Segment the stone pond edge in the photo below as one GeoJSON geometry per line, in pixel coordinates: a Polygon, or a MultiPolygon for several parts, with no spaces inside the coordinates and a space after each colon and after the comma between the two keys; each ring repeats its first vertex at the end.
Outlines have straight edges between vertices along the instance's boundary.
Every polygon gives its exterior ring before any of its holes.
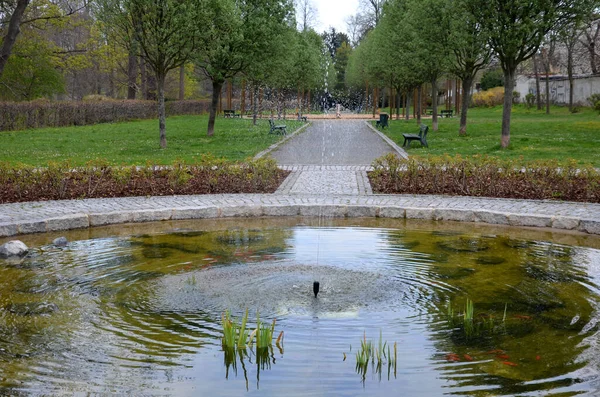
{"type": "Polygon", "coordinates": [[[151,209],[137,209],[106,212],[83,212],[60,216],[11,221],[0,223],[0,237],[8,237],[16,235],[51,232],[118,224],[178,220],[231,218],[240,217],[267,217],[320,216],[342,218],[374,217],[383,218],[470,222],[521,227],[534,227],[576,231],[591,234],[600,235],[600,219],[590,219],[574,216],[560,216],[505,212],[476,209],[434,208],[374,204],[369,205],[315,204],[302,204],[250,205],[246,204],[234,205],[214,205],[151,209]]]}

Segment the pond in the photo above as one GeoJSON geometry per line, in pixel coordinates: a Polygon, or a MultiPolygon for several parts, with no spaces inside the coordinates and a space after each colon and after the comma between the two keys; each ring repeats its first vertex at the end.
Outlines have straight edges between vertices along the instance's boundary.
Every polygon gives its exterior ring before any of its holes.
{"type": "Polygon", "coordinates": [[[25,259],[0,263],[0,395],[85,394],[202,395],[356,395],[534,395],[590,393],[600,388],[599,308],[600,294],[600,237],[462,224],[370,219],[337,220],[312,218],[291,218],[214,221],[192,221],[120,226],[68,232],[69,245],[61,248],[50,244],[55,235],[21,236],[32,249],[25,259]],[[261,353],[257,347],[230,351],[222,346],[222,316],[227,309],[237,321],[249,310],[248,328],[255,329],[257,312],[267,325],[276,319],[273,338],[284,335],[261,353]],[[365,341],[372,341],[375,351],[385,343],[380,362],[376,351],[366,364],[357,365],[357,355],[365,341]],[[313,294],[313,281],[320,282],[318,297],[313,294]]]}

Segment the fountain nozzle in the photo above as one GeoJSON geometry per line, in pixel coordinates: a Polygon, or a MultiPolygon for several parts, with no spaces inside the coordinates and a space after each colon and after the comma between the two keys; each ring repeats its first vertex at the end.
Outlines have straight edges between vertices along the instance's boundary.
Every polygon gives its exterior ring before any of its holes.
{"type": "Polygon", "coordinates": [[[319,291],[320,283],[317,281],[316,280],[313,284],[313,290],[315,297],[316,298],[319,291]]]}

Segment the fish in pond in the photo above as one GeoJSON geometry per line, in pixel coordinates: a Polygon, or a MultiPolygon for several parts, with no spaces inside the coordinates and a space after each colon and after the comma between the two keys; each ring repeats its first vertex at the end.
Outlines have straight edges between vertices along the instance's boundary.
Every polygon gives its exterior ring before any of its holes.
{"type": "Polygon", "coordinates": [[[466,359],[465,360],[469,361],[473,361],[473,360],[472,356],[468,355],[469,354],[465,354],[462,356],[466,359]]]}
{"type": "Polygon", "coordinates": [[[454,353],[450,353],[446,355],[446,360],[448,361],[455,362],[460,361],[460,358],[458,354],[454,353]]]}
{"type": "Polygon", "coordinates": [[[502,362],[502,364],[509,366],[515,367],[519,365],[518,364],[511,362],[507,361],[503,361],[505,362],[502,362]]]}

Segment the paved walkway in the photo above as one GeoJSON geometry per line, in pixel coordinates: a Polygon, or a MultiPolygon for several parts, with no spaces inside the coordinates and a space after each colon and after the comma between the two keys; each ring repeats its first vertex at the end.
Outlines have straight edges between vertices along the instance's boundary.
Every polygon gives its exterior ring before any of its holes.
{"type": "Polygon", "coordinates": [[[366,174],[373,159],[393,150],[405,155],[399,148],[386,145],[378,134],[362,121],[333,120],[316,122],[284,143],[273,155],[280,162],[281,167],[293,171],[275,194],[206,195],[73,200],[6,204],[0,205],[0,237],[20,234],[52,231],[120,223],[208,218],[254,216],[290,216],[373,217],[462,221],[519,226],[548,227],[566,230],[573,230],[600,235],[600,204],[484,198],[404,195],[373,195],[366,174]]]}
{"type": "Polygon", "coordinates": [[[306,194],[329,195],[341,194],[356,195],[373,194],[366,173],[375,159],[389,153],[393,153],[403,156],[407,156],[403,150],[385,141],[380,133],[361,120],[319,120],[313,122],[306,130],[290,139],[281,146],[272,151],[270,155],[277,160],[281,167],[292,171],[291,175],[278,190],[277,194],[306,194]]]}

